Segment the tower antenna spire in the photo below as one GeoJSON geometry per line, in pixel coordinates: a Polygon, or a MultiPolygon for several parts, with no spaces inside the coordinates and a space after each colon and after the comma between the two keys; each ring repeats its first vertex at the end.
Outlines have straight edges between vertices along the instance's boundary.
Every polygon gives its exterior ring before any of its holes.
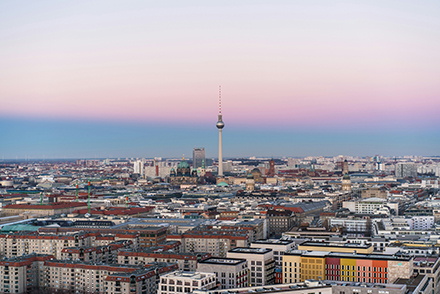
{"type": "Polygon", "coordinates": [[[223,114],[222,113],[221,108],[222,105],[221,104],[221,85],[219,85],[219,115],[223,114]]]}

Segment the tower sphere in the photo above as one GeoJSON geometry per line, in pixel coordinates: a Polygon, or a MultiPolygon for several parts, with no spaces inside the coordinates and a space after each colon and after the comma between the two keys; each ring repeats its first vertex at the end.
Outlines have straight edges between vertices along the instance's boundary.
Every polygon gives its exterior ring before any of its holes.
{"type": "Polygon", "coordinates": [[[218,116],[218,123],[217,121],[216,126],[219,130],[220,129],[224,128],[224,124],[222,120],[222,116],[220,113],[218,116]]]}

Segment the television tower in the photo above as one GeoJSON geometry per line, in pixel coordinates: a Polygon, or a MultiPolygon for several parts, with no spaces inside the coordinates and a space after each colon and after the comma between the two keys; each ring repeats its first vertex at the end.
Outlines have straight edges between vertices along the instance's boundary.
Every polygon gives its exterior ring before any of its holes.
{"type": "Polygon", "coordinates": [[[222,129],[224,128],[224,124],[222,120],[221,105],[221,86],[219,86],[219,108],[218,121],[216,124],[216,126],[219,130],[219,145],[218,164],[219,164],[218,171],[218,175],[219,177],[223,177],[223,169],[222,146],[222,129]]]}

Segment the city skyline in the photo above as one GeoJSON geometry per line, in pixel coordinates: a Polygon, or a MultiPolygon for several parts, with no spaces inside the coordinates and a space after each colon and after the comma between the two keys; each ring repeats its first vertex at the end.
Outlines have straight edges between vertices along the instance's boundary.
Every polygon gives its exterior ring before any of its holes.
{"type": "Polygon", "coordinates": [[[227,2],[212,4],[194,1],[153,4],[140,1],[126,3],[107,1],[64,3],[45,1],[23,5],[10,1],[0,3],[2,43],[0,47],[0,99],[2,103],[0,110],[0,157],[13,158],[176,157],[187,154],[196,146],[205,146],[207,157],[216,157],[218,140],[214,126],[217,114],[217,87],[222,84],[223,113],[228,126],[223,135],[224,157],[277,156],[391,155],[439,155],[440,139],[440,120],[437,114],[440,90],[436,77],[440,75],[439,4],[433,1],[414,2],[350,1],[293,3],[283,1],[265,2],[227,2]]]}

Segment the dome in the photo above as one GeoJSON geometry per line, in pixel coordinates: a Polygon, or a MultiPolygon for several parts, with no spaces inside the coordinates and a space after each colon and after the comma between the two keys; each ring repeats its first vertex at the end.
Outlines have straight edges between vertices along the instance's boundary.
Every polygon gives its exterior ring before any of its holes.
{"type": "Polygon", "coordinates": [[[260,169],[256,168],[255,168],[253,169],[252,169],[251,173],[254,174],[252,173],[257,173],[261,174],[261,173],[260,169]]]}
{"type": "Polygon", "coordinates": [[[347,174],[346,173],[343,177],[343,180],[350,180],[350,176],[347,174]]]}
{"type": "Polygon", "coordinates": [[[189,164],[184,160],[182,160],[178,165],[177,167],[178,169],[181,168],[190,168],[189,164]]]}
{"type": "Polygon", "coordinates": [[[252,173],[250,173],[247,175],[247,179],[253,179],[254,178],[252,173]]]}
{"type": "Polygon", "coordinates": [[[216,185],[219,187],[228,187],[229,185],[225,182],[223,181],[219,183],[216,185]]]}

